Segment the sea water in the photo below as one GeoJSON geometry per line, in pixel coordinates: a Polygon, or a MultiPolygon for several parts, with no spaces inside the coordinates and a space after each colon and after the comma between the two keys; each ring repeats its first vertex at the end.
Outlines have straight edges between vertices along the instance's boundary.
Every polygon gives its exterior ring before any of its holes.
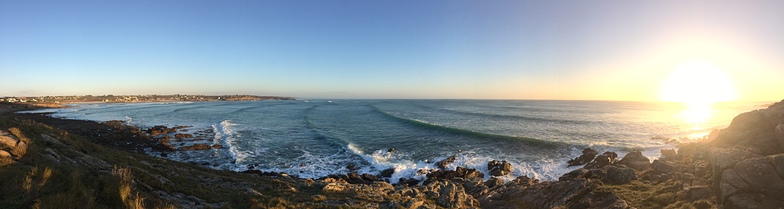
{"type": "Polygon", "coordinates": [[[576,167],[567,167],[566,161],[580,155],[583,148],[590,147],[600,152],[613,151],[622,156],[632,150],[642,150],[647,157],[658,158],[660,149],[673,148],[677,144],[668,139],[676,139],[681,142],[701,138],[714,129],[726,127],[735,115],[750,110],[764,108],[764,103],[726,103],[713,105],[707,112],[709,116],[697,122],[691,119],[682,105],[670,103],[591,101],[544,101],[430,100],[296,100],[290,101],[198,102],[163,103],[73,104],[66,108],[49,110],[53,117],[99,121],[122,120],[142,128],[158,125],[176,125],[191,126],[191,130],[212,130],[213,135],[202,143],[222,145],[222,148],[203,151],[180,151],[167,153],[167,158],[196,163],[215,168],[241,171],[251,169],[274,172],[283,172],[305,178],[317,178],[332,174],[344,174],[352,171],[375,174],[392,167],[396,172],[389,180],[394,183],[400,178],[425,178],[418,170],[435,168],[434,163],[456,154],[458,159],[448,168],[453,169],[458,166],[478,169],[488,177],[487,162],[491,160],[505,160],[511,163],[514,169],[506,179],[524,175],[544,180],[553,180],[576,167]],[[353,163],[355,171],[347,168],[353,163]]]}

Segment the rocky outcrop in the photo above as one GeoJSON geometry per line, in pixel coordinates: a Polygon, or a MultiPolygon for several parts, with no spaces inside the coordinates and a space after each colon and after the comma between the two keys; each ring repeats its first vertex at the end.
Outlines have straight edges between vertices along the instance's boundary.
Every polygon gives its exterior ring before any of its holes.
{"type": "Polygon", "coordinates": [[[784,206],[784,100],[763,110],[752,111],[738,115],[726,129],[719,131],[714,140],[710,143],[711,147],[709,160],[711,165],[713,186],[716,190],[718,202],[726,208],[778,208],[784,206]]]}
{"type": "Polygon", "coordinates": [[[617,156],[617,154],[613,152],[605,152],[601,155],[598,155],[594,160],[584,166],[584,168],[590,169],[595,168],[600,168],[615,163],[617,156]]]}
{"type": "Polygon", "coordinates": [[[191,134],[183,133],[177,133],[176,135],[175,133],[175,138],[180,140],[193,138],[195,137],[191,134]]]}
{"type": "Polygon", "coordinates": [[[636,170],[642,170],[646,169],[650,167],[650,161],[647,157],[643,156],[641,152],[638,150],[630,152],[623,157],[618,163],[619,164],[627,166],[636,170]]]}
{"type": "Polygon", "coordinates": [[[19,141],[17,138],[9,133],[4,131],[0,131],[0,148],[15,148],[17,144],[19,141]]]}
{"type": "Polygon", "coordinates": [[[170,128],[166,126],[154,126],[149,128],[148,128],[146,132],[151,136],[155,137],[158,136],[167,134],[172,133],[176,133],[178,129],[174,128],[170,128]]]}
{"type": "Polygon", "coordinates": [[[492,177],[487,181],[485,182],[485,186],[489,188],[492,188],[503,185],[504,183],[503,179],[498,178],[494,177],[492,177]]]}
{"type": "Polygon", "coordinates": [[[479,200],[483,208],[630,208],[626,202],[614,194],[605,192],[596,192],[595,189],[601,184],[598,180],[580,178],[565,180],[539,183],[536,181],[526,177],[521,177],[480,197],[479,200]]]}
{"type": "Polygon", "coordinates": [[[588,163],[592,161],[596,156],[599,153],[594,150],[590,148],[586,148],[582,151],[582,155],[574,159],[568,161],[568,165],[571,166],[583,165],[588,163]]]}
{"type": "Polygon", "coordinates": [[[455,162],[457,156],[455,155],[453,155],[449,157],[436,163],[435,165],[442,170],[447,168],[447,166],[455,162]]]}
{"type": "Polygon", "coordinates": [[[661,150],[660,151],[661,155],[663,160],[675,160],[677,157],[677,151],[674,150],[676,149],[663,149],[661,150]]]}
{"type": "MultiPolygon", "coordinates": [[[[439,193],[439,197],[436,201],[437,205],[447,208],[465,208],[465,206],[473,207],[477,207],[479,206],[478,202],[471,196],[465,193],[464,188],[460,185],[452,183],[447,181],[443,183],[443,187],[440,185],[436,185],[442,188],[440,192],[439,192],[434,189],[433,192],[439,193]]],[[[434,184],[440,184],[443,182],[438,182],[434,184]]]]}
{"type": "MultiPolygon", "coordinates": [[[[481,173],[473,169],[458,167],[454,170],[445,170],[454,160],[454,156],[441,161],[436,164],[441,170],[424,171],[429,178],[421,185],[402,181],[391,192],[406,198],[389,202],[386,206],[402,207],[487,208],[633,208],[664,208],[668,207],[683,208],[780,208],[784,203],[784,174],[784,140],[784,110],[773,110],[769,109],[741,115],[726,129],[713,132],[706,141],[678,145],[679,150],[661,150],[662,158],[652,161],[639,151],[632,151],[618,161],[615,152],[605,152],[597,156],[595,150],[586,149],[580,157],[570,160],[569,165],[586,165],[561,176],[558,181],[539,182],[535,179],[523,176],[509,182],[493,177],[484,182],[481,173]]],[[[492,161],[487,164],[491,175],[496,176],[493,170],[504,171],[503,162],[492,161]]],[[[351,193],[351,186],[339,187],[331,184],[325,190],[351,193]]],[[[344,179],[333,184],[351,185],[344,179]]],[[[784,108],[784,104],[779,104],[778,109],[784,108]]]]}
{"type": "MultiPolygon", "coordinates": [[[[334,174],[324,178],[321,178],[321,180],[330,179],[335,179],[335,181],[343,181],[352,184],[371,184],[378,181],[382,180],[377,176],[372,175],[368,174],[359,174],[355,172],[351,172],[351,173],[344,175],[334,174]]],[[[332,180],[327,180],[328,182],[332,182],[332,180]]]]}
{"type": "Polygon", "coordinates": [[[606,184],[625,184],[637,179],[636,173],[634,169],[629,168],[623,165],[610,165],[601,168],[589,169],[585,169],[585,168],[574,170],[565,174],[559,178],[560,181],[564,181],[569,180],[580,178],[587,179],[593,179],[598,180],[606,184]]]}
{"type": "Polygon", "coordinates": [[[509,182],[494,189],[479,197],[478,198],[483,208],[515,208],[514,206],[515,200],[518,200],[520,196],[524,193],[524,190],[533,185],[539,183],[539,181],[535,179],[530,178],[526,176],[521,176],[512,181],[509,182]]]}
{"type": "Polygon", "coordinates": [[[177,148],[179,150],[207,150],[213,148],[220,148],[222,147],[218,144],[214,145],[210,145],[202,143],[197,143],[199,144],[188,145],[177,148]]]}
{"type": "Polygon", "coordinates": [[[388,169],[382,170],[379,175],[381,177],[389,178],[390,177],[394,174],[395,170],[394,168],[390,168],[388,169]]]}
{"type": "Polygon", "coordinates": [[[769,156],[749,159],[741,161],[731,168],[721,172],[719,181],[720,199],[728,208],[773,208],[769,206],[780,206],[784,205],[784,178],[780,175],[784,170],[784,154],[778,154],[769,156]]]}
{"type": "Polygon", "coordinates": [[[500,162],[496,160],[493,160],[489,162],[488,161],[487,168],[492,176],[503,176],[509,174],[513,169],[512,165],[506,161],[504,161],[500,162]]]}
{"type": "Polygon", "coordinates": [[[0,165],[10,164],[14,162],[25,155],[27,151],[28,147],[31,142],[27,137],[21,136],[19,129],[13,128],[9,129],[10,133],[2,130],[0,130],[0,165]]]}
{"type": "Polygon", "coordinates": [[[484,178],[484,174],[475,169],[470,169],[458,167],[454,170],[441,170],[433,171],[427,174],[428,180],[425,181],[425,185],[431,181],[438,179],[446,180],[450,180],[455,178],[470,179],[480,178],[484,178]]]}

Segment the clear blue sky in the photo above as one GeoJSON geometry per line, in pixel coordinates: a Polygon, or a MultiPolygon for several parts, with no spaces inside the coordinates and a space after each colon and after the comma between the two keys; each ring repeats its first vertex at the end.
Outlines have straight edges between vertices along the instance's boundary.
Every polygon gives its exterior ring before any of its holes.
{"type": "Polygon", "coordinates": [[[721,67],[734,79],[743,99],[775,99],[780,97],[784,74],[784,1],[475,1],[175,1],[40,1],[0,0],[0,96],[136,94],[244,94],[277,95],[311,98],[451,98],[655,100],[660,85],[678,64],[693,59],[707,60],[721,67]],[[771,88],[780,90],[763,96],[742,96],[747,92],[771,88]]]}

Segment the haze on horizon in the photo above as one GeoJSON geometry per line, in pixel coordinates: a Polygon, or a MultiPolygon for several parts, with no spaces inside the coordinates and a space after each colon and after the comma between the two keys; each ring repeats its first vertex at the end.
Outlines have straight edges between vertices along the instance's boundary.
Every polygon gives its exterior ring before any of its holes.
{"type": "Polygon", "coordinates": [[[26,1],[0,0],[0,96],[88,95],[121,94],[249,94],[290,96],[304,98],[443,98],[466,99],[538,99],[660,101],[662,89],[673,92],[692,84],[702,87],[684,90],[692,94],[709,91],[709,95],[720,98],[725,91],[735,90],[733,99],[744,101],[779,101],[784,87],[784,11],[784,1],[771,0],[733,1],[440,1],[180,1],[26,1]],[[727,81],[717,88],[710,88],[712,75],[676,72],[694,62],[712,66],[710,70],[695,71],[726,75],[727,81]],[[676,85],[665,86],[677,74],[691,75],[676,85]]]}

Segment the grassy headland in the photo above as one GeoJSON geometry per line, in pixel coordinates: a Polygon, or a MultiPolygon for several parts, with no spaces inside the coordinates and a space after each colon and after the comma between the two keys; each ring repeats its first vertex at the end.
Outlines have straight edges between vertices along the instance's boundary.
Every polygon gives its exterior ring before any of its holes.
{"type": "MultiPolygon", "coordinates": [[[[109,147],[96,143],[104,140],[92,139],[70,133],[67,128],[39,122],[40,118],[35,115],[17,114],[7,111],[0,114],[0,128],[6,136],[18,139],[18,143],[26,146],[2,147],[11,151],[12,157],[2,159],[0,163],[0,195],[0,208],[181,208],[197,207],[216,208],[320,207],[307,203],[313,195],[317,194],[320,188],[307,186],[307,181],[290,178],[261,177],[257,175],[209,169],[204,167],[149,156],[140,153],[109,147]]],[[[22,109],[19,104],[0,104],[6,109],[22,109]]],[[[107,128],[99,123],[80,121],[84,123],[101,128],[107,128]]],[[[59,119],[46,120],[50,123],[59,119]]]]}

